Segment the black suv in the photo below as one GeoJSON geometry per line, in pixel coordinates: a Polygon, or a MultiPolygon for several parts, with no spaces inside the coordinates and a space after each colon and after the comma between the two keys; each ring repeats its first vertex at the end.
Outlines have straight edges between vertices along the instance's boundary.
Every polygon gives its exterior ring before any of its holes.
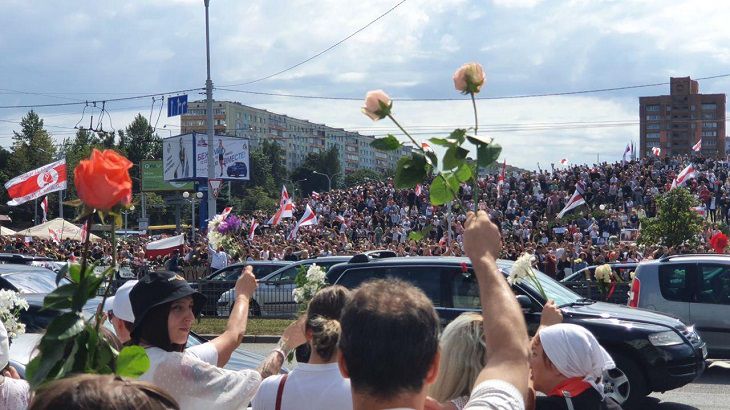
{"type": "MultiPolygon", "coordinates": [[[[544,274],[536,271],[538,278],[548,297],[552,299],[562,308],[565,323],[573,323],[588,328],[611,354],[618,367],[605,375],[606,392],[627,407],[635,406],[650,392],[662,392],[683,386],[695,380],[705,370],[706,346],[698,335],[679,320],[659,313],[586,299],[544,274]]],[[[349,262],[331,267],[327,273],[328,283],[341,285],[351,289],[370,279],[391,277],[407,281],[422,289],[431,299],[444,325],[462,313],[481,309],[478,285],[468,258],[446,257],[386,257],[375,258],[357,254],[349,262]]],[[[539,325],[542,308],[545,301],[529,281],[511,286],[524,312],[529,334],[533,335],[539,325]]],[[[513,261],[499,260],[497,264],[506,277],[512,267],[513,261]]]]}

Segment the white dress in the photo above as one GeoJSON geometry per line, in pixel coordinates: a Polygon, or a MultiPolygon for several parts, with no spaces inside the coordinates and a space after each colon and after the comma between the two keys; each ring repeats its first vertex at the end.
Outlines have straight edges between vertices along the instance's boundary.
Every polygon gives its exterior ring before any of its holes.
{"type": "Polygon", "coordinates": [[[165,390],[178,401],[181,409],[185,410],[212,409],[221,410],[246,408],[256,392],[261,380],[261,375],[254,370],[233,371],[217,367],[200,360],[192,355],[175,352],[168,352],[156,347],[147,347],[146,351],[150,360],[150,369],[138,379],[150,382],[165,390]]]}

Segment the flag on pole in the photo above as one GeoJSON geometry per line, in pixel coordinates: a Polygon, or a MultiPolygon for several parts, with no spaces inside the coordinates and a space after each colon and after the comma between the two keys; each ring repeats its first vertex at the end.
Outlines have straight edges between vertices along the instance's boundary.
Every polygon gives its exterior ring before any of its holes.
{"type": "Polygon", "coordinates": [[[317,201],[321,199],[320,194],[315,191],[312,191],[311,194],[312,199],[317,200],[317,201]]]}
{"type": "Polygon", "coordinates": [[[700,139],[694,146],[693,144],[692,150],[696,152],[697,152],[701,151],[702,147],[702,140],[700,137],[700,139]]]}
{"type": "Polygon", "coordinates": [[[222,219],[224,219],[225,220],[232,210],[232,207],[226,207],[221,213],[222,219]]]}
{"type": "Polygon", "coordinates": [[[661,148],[657,147],[653,147],[652,150],[652,154],[658,157],[661,155],[661,148]]]}
{"type": "Polygon", "coordinates": [[[586,203],[581,193],[577,189],[564,208],[556,217],[561,218],[565,215],[564,214],[573,209],[577,207],[586,203]]]}
{"type": "Polygon", "coordinates": [[[422,147],[424,151],[428,151],[433,152],[433,150],[431,146],[426,141],[422,141],[421,143],[421,147],[422,147]]]}
{"type": "Polygon", "coordinates": [[[289,196],[287,191],[286,186],[283,186],[281,191],[280,206],[275,215],[265,224],[274,226],[279,224],[283,218],[288,218],[293,217],[293,204],[289,196]]]}
{"type": "Polygon", "coordinates": [[[569,162],[567,158],[564,158],[559,161],[561,165],[567,165],[569,162]]]}
{"type": "Polygon", "coordinates": [[[299,229],[304,226],[308,226],[317,224],[317,217],[315,213],[307,203],[304,213],[294,228],[291,232],[289,236],[289,240],[296,238],[299,229]]]}
{"type": "Polygon", "coordinates": [[[502,167],[501,172],[498,177],[497,188],[497,197],[500,198],[502,193],[503,186],[505,182],[505,181],[506,159],[504,159],[502,167]]]}
{"type": "Polygon", "coordinates": [[[631,152],[631,148],[630,144],[627,144],[626,148],[623,155],[623,162],[626,162],[627,160],[627,156],[629,156],[631,152]]]}
{"type": "Polygon", "coordinates": [[[58,231],[54,229],[50,228],[48,228],[50,239],[56,243],[60,243],[60,239],[58,231]]]}
{"type": "Polygon", "coordinates": [[[691,164],[681,171],[673,181],[670,190],[671,190],[677,187],[685,184],[687,180],[693,178],[695,175],[695,170],[692,164],[691,164]]]}
{"type": "Polygon", "coordinates": [[[259,224],[255,221],[255,218],[253,218],[252,217],[251,224],[248,235],[248,239],[249,241],[253,241],[255,233],[255,229],[257,228],[259,224]]]}
{"type": "Polygon", "coordinates": [[[42,222],[44,223],[47,222],[48,201],[47,196],[46,195],[41,202],[41,206],[43,214],[42,218],[42,222]]]}
{"type": "Polygon", "coordinates": [[[65,158],[28,172],[14,178],[4,184],[5,187],[11,200],[6,203],[10,206],[16,206],[38,198],[52,192],[62,190],[67,188],[67,175],[65,158]]]}
{"type": "Polygon", "coordinates": [[[87,222],[83,222],[81,228],[81,237],[80,241],[82,242],[85,241],[88,233],[87,222]]]}
{"type": "Polygon", "coordinates": [[[421,184],[417,184],[415,188],[415,195],[418,197],[420,197],[422,193],[422,186],[421,184]]]}

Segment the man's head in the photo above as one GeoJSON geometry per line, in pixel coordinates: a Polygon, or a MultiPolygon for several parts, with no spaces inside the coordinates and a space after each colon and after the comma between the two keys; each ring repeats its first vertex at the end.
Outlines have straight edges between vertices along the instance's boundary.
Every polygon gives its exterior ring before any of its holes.
{"type": "Polygon", "coordinates": [[[350,302],[346,305],[341,318],[342,332],[339,343],[341,353],[340,368],[344,376],[350,377],[353,393],[388,400],[403,394],[417,394],[423,392],[425,385],[433,382],[438,372],[439,321],[431,301],[422,291],[406,282],[390,279],[369,281],[355,291],[350,302]]]}

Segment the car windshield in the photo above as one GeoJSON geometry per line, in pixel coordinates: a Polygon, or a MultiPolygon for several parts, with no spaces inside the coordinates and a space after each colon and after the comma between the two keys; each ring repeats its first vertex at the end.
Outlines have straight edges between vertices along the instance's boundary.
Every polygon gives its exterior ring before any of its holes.
{"type": "MultiPolygon", "coordinates": [[[[40,268],[36,270],[11,273],[3,275],[3,278],[17,288],[20,293],[49,293],[56,289],[56,274],[48,269],[40,268]]],[[[64,278],[63,277],[57,286],[62,286],[71,282],[64,278]]]]}
{"type": "MultiPolygon", "coordinates": [[[[572,303],[582,298],[581,296],[564,286],[547,275],[533,268],[534,271],[548,299],[553,299],[558,306],[572,303]]],[[[536,286],[529,280],[523,280],[520,284],[533,290],[538,294],[540,294],[536,286]]]]}

